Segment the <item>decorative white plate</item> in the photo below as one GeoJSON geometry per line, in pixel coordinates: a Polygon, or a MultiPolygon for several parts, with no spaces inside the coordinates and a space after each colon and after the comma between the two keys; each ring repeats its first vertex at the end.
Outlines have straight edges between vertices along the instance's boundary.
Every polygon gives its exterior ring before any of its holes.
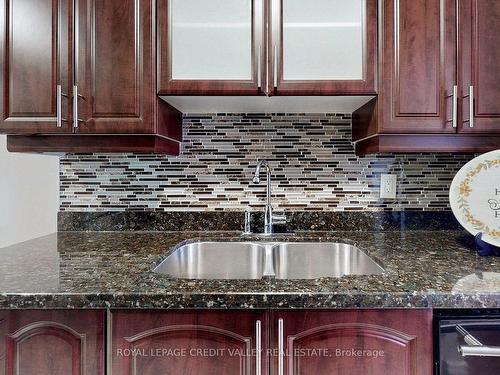
{"type": "Polygon", "coordinates": [[[472,234],[483,233],[482,240],[495,246],[500,246],[500,150],[496,150],[479,156],[469,162],[457,173],[452,182],[449,195],[451,207],[455,216],[462,226],[472,234]]]}

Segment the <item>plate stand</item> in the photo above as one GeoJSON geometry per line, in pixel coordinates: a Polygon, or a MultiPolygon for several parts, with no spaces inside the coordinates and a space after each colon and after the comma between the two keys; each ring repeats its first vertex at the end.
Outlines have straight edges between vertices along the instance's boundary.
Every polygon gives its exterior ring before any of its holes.
{"type": "Polygon", "coordinates": [[[481,256],[489,256],[493,255],[500,256],[500,247],[495,246],[488,243],[482,240],[482,233],[477,233],[475,236],[475,244],[476,250],[479,254],[481,256]]]}

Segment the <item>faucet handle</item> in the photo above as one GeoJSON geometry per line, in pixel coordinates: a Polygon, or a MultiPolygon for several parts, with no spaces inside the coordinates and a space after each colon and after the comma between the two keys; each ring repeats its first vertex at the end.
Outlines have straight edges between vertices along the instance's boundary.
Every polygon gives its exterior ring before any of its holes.
{"type": "Polygon", "coordinates": [[[252,214],[250,210],[246,210],[245,212],[244,221],[244,234],[250,234],[252,233],[251,228],[252,214]]]}
{"type": "Polygon", "coordinates": [[[273,212],[272,218],[273,224],[276,225],[285,225],[286,223],[286,217],[285,213],[279,214],[274,214],[273,212]]]}

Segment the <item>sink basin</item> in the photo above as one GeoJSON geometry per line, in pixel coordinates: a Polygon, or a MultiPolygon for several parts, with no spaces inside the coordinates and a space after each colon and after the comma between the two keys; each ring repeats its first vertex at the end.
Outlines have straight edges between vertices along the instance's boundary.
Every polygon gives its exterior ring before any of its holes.
{"type": "Polygon", "coordinates": [[[275,246],[273,254],[273,261],[276,279],[313,279],[323,277],[340,277],[344,275],[358,275],[381,274],[384,270],[365,253],[356,247],[348,244],[340,243],[285,243],[275,246]]]}
{"type": "Polygon", "coordinates": [[[304,242],[197,242],[181,245],[152,271],[176,278],[197,279],[260,279],[265,276],[280,279],[314,279],[322,277],[340,277],[344,275],[358,275],[381,274],[384,270],[364,252],[352,245],[341,243],[304,242]]]}
{"type": "Polygon", "coordinates": [[[265,248],[257,243],[235,242],[197,242],[184,245],[178,248],[155,268],[154,272],[165,274],[176,278],[197,279],[261,279],[263,275],[265,260],[265,248]]]}

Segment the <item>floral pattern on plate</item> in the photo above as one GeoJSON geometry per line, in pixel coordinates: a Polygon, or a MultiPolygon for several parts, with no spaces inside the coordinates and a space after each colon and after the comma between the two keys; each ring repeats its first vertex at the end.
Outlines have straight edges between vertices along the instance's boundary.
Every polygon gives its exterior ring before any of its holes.
{"type": "Polygon", "coordinates": [[[462,226],[472,234],[483,233],[482,239],[487,242],[496,246],[500,246],[500,150],[496,150],[479,156],[466,164],[456,175],[450,187],[450,203],[454,214],[462,226]]]}

